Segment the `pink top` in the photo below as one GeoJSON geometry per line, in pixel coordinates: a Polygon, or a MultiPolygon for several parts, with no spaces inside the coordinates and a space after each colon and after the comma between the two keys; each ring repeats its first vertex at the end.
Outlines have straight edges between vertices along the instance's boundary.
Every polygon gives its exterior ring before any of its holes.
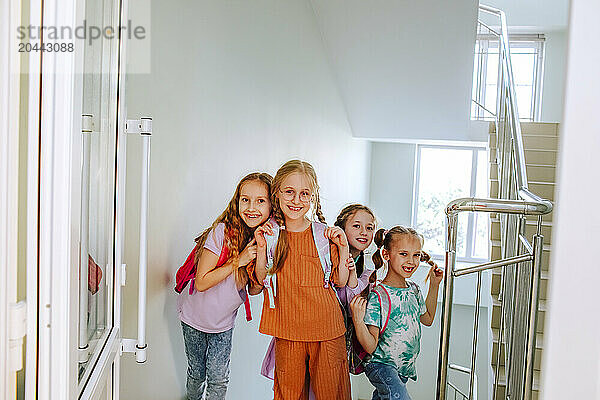
{"type": "Polygon", "coordinates": [[[369,279],[372,273],[375,269],[374,266],[367,261],[365,255],[365,261],[363,271],[360,277],[358,277],[358,283],[355,288],[351,288],[347,286],[342,287],[336,289],[339,298],[342,304],[348,306],[352,299],[356,296],[360,294],[369,284],[369,279]]]}
{"type": "MultiPolygon", "coordinates": [[[[208,333],[220,333],[233,328],[239,307],[244,303],[247,295],[245,288],[238,291],[233,273],[225,279],[208,290],[201,292],[194,290],[191,296],[187,289],[177,296],[177,307],[180,320],[186,324],[200,331],[208,333]]],[[[220,222],[209,234],[203,247],[219,256],[223,247],[225,224],[220,222]]]]}

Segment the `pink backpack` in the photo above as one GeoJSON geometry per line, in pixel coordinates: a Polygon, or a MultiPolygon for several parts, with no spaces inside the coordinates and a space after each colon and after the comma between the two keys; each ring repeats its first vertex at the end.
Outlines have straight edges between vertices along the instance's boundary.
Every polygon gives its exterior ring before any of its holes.
{"type": "MultiPolygon", "coordinates": [[[[196,273],[196,265],[194,261],[197,249],[198,246],[195,246],[191,252],[182,266],[177,270],[176,277],[176,285],[174,289],[177,293],[181,293],[189,283],[195,279],[196,273]]],[[[223,245],[216,267],[220,267],[227,261],[228,257],[228,251],[227,246],[223,245]]],[[[189,289],[189,295],[193,294],[194,290],[194,284],[192,283],[189,289]]]]}
{"type": "MultiPolygon", "coordinates": [[[[364,366],[370,354],[366,352],[358,340],[356,336],[353,323],[349,313],[345,313],[345,319],[347,323],[346,341],[348,354],[349,369],[350,373],[357,375],[364,372],[364,366]]],[[[377,285],[372,289],[377,295],[381,310],[381,317],[383,324],[379,334],[381,338],[387,327],[391,313],[391,299],[387,290],[383,285],[377,285]]]]}

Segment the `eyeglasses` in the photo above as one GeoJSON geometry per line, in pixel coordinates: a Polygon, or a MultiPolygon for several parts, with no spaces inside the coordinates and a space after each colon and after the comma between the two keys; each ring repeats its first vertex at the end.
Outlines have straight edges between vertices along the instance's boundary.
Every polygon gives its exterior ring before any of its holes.
{"type": "MultiPolygon", "coordinates": [[[[291,189],[287,189],[283,190],[279,190],[284,200],[289,201],[295,200],[297,192],[295,190],[291,189]]],[[[304,190],[302,190],[299,194],[299,198],[301,202],[306,203],[310,202],[312,199],[313,194],[308,191],[304,190]]]]}

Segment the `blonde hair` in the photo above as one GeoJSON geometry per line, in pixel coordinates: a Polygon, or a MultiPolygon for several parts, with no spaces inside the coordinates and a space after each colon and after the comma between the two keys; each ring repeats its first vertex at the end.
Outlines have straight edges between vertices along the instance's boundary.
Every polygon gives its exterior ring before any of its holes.
{"type": "MultiPolygon", "coordinates": [[[[255,182],[261,182],[266,186],[268,195],[271,196],[271,189],[273,178],[269,174],[256,172],[247,175],[239,182],[233,195],[227,207],[217,219],[199,236],[195,239],[196,243],[196,252],[194,262],[196,266],[204,249],[204,245],[210,232],[220,223],[224,223],[225,227],[225,233],[224,244],[227,248],[229,252],[229,258],[237,262],[239,257],[239,254],[250,240],[253,234],[253,230],[245,224],[240,215],[239,210],[239,201],[241,189],[246,183],[255,182]]],[[[234,275],[237,283],[242,282],[245,272],[245,268],[240,268],[235,271],[234,275]]]]}
{"type": "MultiPolygon", "coordinates": [[[[272,182],[271,201],[273,212],[273,217],[282,228],[285,226],[285,217],[279,203],[278,194],[281,188],[283,181],[290,175],[294,173],[300,173],[305,175],[308,179],[311,190],[314,196],[314,206],[313,210],[314,214],[319,221],[324,223],[325,221],[321,208],[317,178],[314,168],[307,162],[299,160],[289,160],[279,168],[272,182]]],[[[289,246],[287,235],[287,230],[281,229],[275,251],[273,273],[279,271],[283,266],[288,254],[289,246]]]]}

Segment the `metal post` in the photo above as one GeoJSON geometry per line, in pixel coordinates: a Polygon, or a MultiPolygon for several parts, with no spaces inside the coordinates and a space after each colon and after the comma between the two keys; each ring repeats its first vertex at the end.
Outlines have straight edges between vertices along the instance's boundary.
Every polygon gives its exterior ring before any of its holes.
{"type": "Polygon", "coordinates": [[[543,247],[543,236],[541,235],[542,217],[540,216],[538,220],[538,230],[533,239],[533,256],[531,286],[529,305],[529,315],[528,328],[527,345],[525,369],[525,380],[523,398],[525,400],[530,400],[532,396],[536,339],[537,317],[537,312],[539,304],[539,287],[541,279],[541,267],[543,247]]]}
{"type": "Polygon", "coordinates": [[[469,400],[473,400],[473,394],[477,389],[475,386],[475,372],[476,368],[477,348],[478,334],[479,316],[481,296],[482,273],[481,271],[477,273],[477,292],[475,304],[474,322],[473,335],[473,343],[471,365],[470,375],[469,392],[469,400]]]}
{"type": "Polygon", "coordinates": [[[447,214],[447,231],[446,258],[443,301],[442,317],[442,324],[440,336],[439,356],[438,367],[438,375],[437,400],[446,400],[448,367],[449,343],[450,336],[451,320],[453,297],[453,285],[456,256],[456,246],[457,230],[458,214],[454,213],[447,214]]]}
{"type": "Polygon", "coordinates": [[[84,114],[82,117],[82,142],[83,146],[82,157],[81,199],[80,220],[79,290],[79,323],[78,346],[78,359],[79,363],[86,363],[89,358],[88,331],[88,297],[89,239],[89,191],[90,169],[90,142],[93,125],[92,115],[84,114]]]}
{"type": "MultiPolygon", "coordinates": [[[[494,380],[493,395],[493,400],[497,400],[497,397],[499,381],[500,364],[502,345],[502,340],[504,332],[504,328],[505,318],[504,312],[505,302],[503,301],[501,302],[500,317],[500,322],[498,338],[498,350],[496,358],[496,367],[494,380]]],[[[502,275],[501,290],[505,290],[506,282],[506,267],[503,267],[502,271],[502,275]]]]}

